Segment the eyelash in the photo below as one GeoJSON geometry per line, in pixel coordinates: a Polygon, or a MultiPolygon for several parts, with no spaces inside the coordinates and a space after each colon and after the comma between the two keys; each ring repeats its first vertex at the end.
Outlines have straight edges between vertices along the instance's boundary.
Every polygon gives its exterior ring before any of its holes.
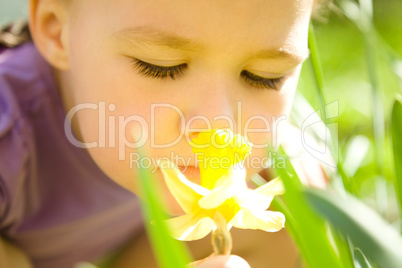
{"type": "MultiPolygon", "coordinates": [[[[164,79],[165,78],[170,77],[173,79],[177,79],[181,77],[184,73],[187,68],[187,64],[182,64],[174,66],[161,66],[155,65],[142,61],[138,59],[133,59],[133,65],[134,69],[138,70],[140,74],[141,74],[147,77],[164,79]]],[[[241,71],[241,75],[246,82],[252,86],[261,89],[267,89],[278,90],[282,85],[284,77],[270,79],[261,77],[245,70],[241,71]]]]}
{"type": "Polygon", "coordinates": [[[241,75],[246,82],[255,87],[261,89],[267,88],[268,89],[278,90],[282,86],[284,78],[285,77],[273,78],[264,78],[249,72],[245,70],[241,71],[241,75]]]}
{"type": "Polygon", "coordinates": [[[137,59],[133,59],[133,64],[134,68],[138,70],[142,75],[153,78],[158,78],[163,79],[167,77],[171,77],[172,79],[176,79],[182,76],[184,72],[187,68],[187,64],[182,64],[174,66],[160,66],[151,64],[137,59]]]}

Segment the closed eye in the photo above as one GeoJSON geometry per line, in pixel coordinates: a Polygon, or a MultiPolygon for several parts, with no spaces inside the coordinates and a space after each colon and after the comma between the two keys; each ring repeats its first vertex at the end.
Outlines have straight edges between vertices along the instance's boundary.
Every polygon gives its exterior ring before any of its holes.
{"type": "Polygon", "coordinates": [[[254,74],[248,71],[244,70],[241,73],[241,75],[246,82],[250,84],[250,85],[261,89],[265,88],[269,89],[278,90],[280,89],[283,83],[284,79],[284,77],[274,78],[264,78],[260,76],[254,74]]]}
{"type": "MultiPolygon", "coordinates": [[[[188,68],[188,65],[185,63],[179,65],[169,66],[162,66],[156,65],[139,60],[140,59],[133,58],[133,67],[141,74],[147,77],[163,79],[169,77],[173,79],[177,79],[181,77],[186,69],[188,68]]],[[[252,86],[261,89],[268,88],[266,89],[279,90],[283,83],[284,77],[274,78],[264,78],[245,70],[241,71],[241,75],[246,82],[252,86]]]]}
{"type": "Polygon", "coordinates": [[[133,58],[133,67],[141,74],[147,77],[165,79],[163,78],[169,77],[173,79],[176,79],[182,76],[184,72],[187,68],[187,64],[185,63],[179,65],[171,66],[163,66],[155,65],[133,58]]]}

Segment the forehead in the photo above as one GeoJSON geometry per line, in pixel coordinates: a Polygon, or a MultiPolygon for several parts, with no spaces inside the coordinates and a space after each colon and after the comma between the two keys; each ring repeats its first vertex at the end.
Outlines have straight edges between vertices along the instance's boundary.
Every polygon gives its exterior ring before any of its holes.
{"type": "Polygon", "coordinates": [[[124,33],[130,36],[130,31],[135,34],[138,29],[152,29],[149,35],[160,34],[181,37],[185,40],[191,40],[200,47],[208,48],[213,47],[229,51],[231,47],[242,45],[251,49],[249,50],[265,48],[291,51],[304,48],[297,47],[306,47],[308,23],[314,0],[204,0],[117,0],[85,0],[79,1],[79,11],[84,19],[88,21],[92,16],[101,28],[108,33],[124,33]]]}

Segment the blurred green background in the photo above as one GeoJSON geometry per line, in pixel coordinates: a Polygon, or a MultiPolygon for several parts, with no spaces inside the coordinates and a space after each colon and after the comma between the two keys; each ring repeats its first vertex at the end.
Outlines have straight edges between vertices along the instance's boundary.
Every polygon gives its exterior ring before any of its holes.
{"type": "MultiPolygon", "coordinates": [[[[396,224],[398,216],[397,202],[395,196],[393,162],[391,150],[390,131],[390,124],[392,105],[396,96],[402,92],[402,0],[373,0],[373,30],[365,37],[358,25],[350,19],[354,15],[359,17],[358,10],[354,10],[354,6],[347,3],[358,3],[358,1],[334,1],[334,5],[324,11],[322,17],[314,21],[316,38],[325,80],[325,99],[327,104],[338,101],[339,117],[335,121],[337,125],[340,157],[345,161],[345,167],[352,166],[352,174],[348,174],[354,181],[357,191],[357,195],[383,215],[387,220],[396,224]],[[373,124],[373,114],[378,114],[384,126],[373,124]],[[376,84],[376,93],[372,93],[373,77],[376,84]],[[380,139],[374,139],[374,132],[380,133],[380,139]],[[371,46],[368,50],[365,46],[365,38],[371,46]],[[376,109],[373,99],[377,100],[380,105],[376,109]]],[[[314,108],[319,110],[319,104],[316,91],[312,89],[314,79],[311,74],[311,66],[305,63],[299,85],[299,89],[314,108]]]]}

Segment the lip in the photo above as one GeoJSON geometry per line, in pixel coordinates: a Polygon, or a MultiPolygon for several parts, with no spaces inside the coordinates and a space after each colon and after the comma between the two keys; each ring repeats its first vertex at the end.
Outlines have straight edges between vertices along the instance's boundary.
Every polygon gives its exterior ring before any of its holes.
{"type": "Polygon", "coordinates": [[[200,179],[200,170],[198,167],[190,166],[178,166],[178,168],[182,173],[182,174],[186,176],[186,178],[191,180],[194,181],[199,181],[200,179]]]}

